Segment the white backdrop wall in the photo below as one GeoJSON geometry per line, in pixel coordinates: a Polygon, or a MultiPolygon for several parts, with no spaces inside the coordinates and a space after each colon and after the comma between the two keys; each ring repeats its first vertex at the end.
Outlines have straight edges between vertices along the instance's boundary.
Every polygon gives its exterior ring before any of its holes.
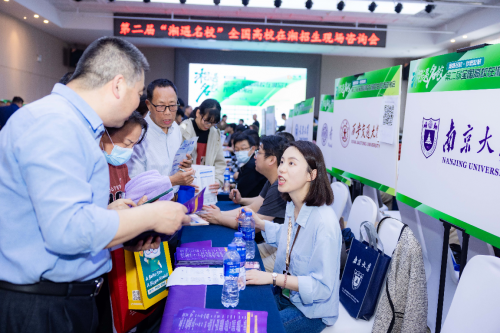
{"type": "Polygon", "coordinates": [[[63,64],[63,50],[66,46],[65,42],[23,22],[13,18],[0,12],[0,99],[10,99],[14,96],[21,96],[26,103],[32,102],[50,93],[53,86],[68,70],[63,64]],[[42,62],[36,61],[41,54],[42,62]]]}

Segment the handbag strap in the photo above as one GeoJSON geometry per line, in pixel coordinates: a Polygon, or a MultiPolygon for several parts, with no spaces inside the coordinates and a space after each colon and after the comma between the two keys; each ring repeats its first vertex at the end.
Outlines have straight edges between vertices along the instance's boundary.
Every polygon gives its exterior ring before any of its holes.
{"type": "Polygon", "coordinates": [[[378,248],[377,244],[379,245],[382,251],[383,252],[384,252],[384,248],[382,243],[376,230],[374,225],[368,221],[365,221],[361,223],[360,228],[360,241],[363,242],[363,235],[361,231],[364,226],[364,228],[368,237],[369,244],[373,249],[377,249],[378,248]]]}

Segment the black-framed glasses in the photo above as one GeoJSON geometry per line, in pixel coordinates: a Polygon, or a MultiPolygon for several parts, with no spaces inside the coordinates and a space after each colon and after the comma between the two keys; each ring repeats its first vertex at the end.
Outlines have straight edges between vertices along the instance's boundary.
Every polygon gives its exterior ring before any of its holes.
{"type": "Polygon", "coordinates": [[[176,112],[178,109],[180,105],[181,104],[169,105],[156,105],[149,101],[155,108],[156,111],[159,112],[163,113],[168,107],[170,112],[176,112]]]}
{"type": "Polygon", "coordinates": [[[218,124],[217,122],[212,122],[205,120],[207,119],[202,118],[203,123],[204,123],[210,126],[214,126],[218,124]]]}

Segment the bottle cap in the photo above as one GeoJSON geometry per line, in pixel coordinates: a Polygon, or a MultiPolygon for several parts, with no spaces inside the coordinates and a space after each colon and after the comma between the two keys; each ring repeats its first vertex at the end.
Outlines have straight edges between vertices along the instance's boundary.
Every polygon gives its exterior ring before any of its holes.
{"type": "Polygon", "coordinates": [[[237,247],[236,246],[234,243],[232,243],[228,245],[228,250],[231,251],[235,251],[237,247]]]}
{"type": "Polygon", "coordinates": [[[240,232],[235,232],[234,236],[235,234],[235,237],[241,237],[244,235],[240,232]]]}
{"type": "Polygon", "coordinates": [[[245,215],[248,216],[252,216],[252,212],[245,212],[245,215]]]}

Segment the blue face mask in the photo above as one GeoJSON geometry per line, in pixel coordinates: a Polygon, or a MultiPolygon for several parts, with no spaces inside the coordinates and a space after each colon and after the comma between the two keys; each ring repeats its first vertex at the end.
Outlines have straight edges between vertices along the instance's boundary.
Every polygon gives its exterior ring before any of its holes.
{"type": "Polygon", "coordinates": [[[107,134],[114,147],[113,148],[111,154],[107,154],[107,152],[103,150],[103,152],[108,163],[114,166],[117,166],[125,164],[131,157],[133,152],[133,148],[124,148],[116,145],[112,142],[111,138],[107,132],[106,130],[107,134]]]}
{"type": "Polygon", "coordinates": [[[249,154],[248,156],[249,151],[239,151],[234,153],[236,157],[238,162],[244,164],[248,162],[250,158],[249,154]]]}

